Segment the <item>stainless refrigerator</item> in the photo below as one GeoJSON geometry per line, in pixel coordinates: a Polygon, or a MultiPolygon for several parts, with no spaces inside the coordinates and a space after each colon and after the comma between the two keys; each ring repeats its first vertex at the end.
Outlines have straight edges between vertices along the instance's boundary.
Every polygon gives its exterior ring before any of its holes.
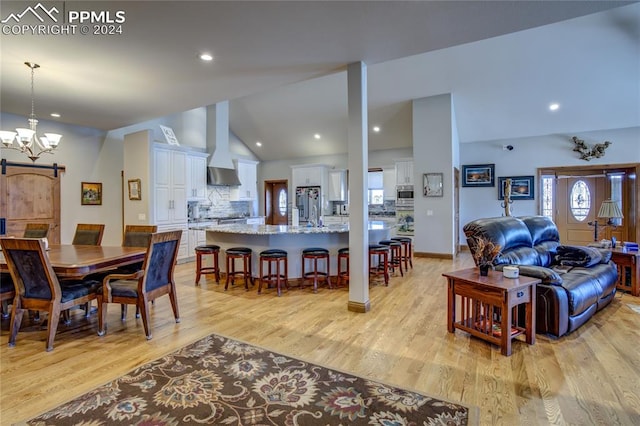
{"type": "Polygon", "coordinates": [[[299,212],[299,221],[305,223],[310,221],[315,224],[317,224],[319,218],[322,213],[321,210],[321,186],[309,186],[307,187],[296,187],[296,206],[299,212]]]}

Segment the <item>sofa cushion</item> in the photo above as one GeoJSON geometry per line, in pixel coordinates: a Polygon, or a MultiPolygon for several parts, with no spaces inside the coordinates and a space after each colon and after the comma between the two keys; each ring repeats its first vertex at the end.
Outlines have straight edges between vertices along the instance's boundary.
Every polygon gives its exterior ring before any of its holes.
{"type": "Polygon", "coordinates": [[[579,315],[591,307],[596,305],[602,293],[602,289],[598,282],[594,277],[593,273],[586,270],[580,271],[579,268],[574,268],[569,272],[562,276],[563,282],[562,287],[567,291],[569,316],[579,315]]]}
{"type": "Polygon", "coordinates": [[[503,253],[520,247],[533,247],[530,233],[524,222],[514,217],[502,217],[500,221],[495,218],[479,219],[471,222],[465,225],[463,229],[471,251],[473,252],[476,246],[476,240],[479,238],[487,239],[500,246],[503,253]]]}
{"type": "Polygon", "coordinates": [[[515,265],[532,265],[543,266],[542,263],[543,257],[546,261],[546,256],[542,256],[535,248],[529,247],[517,247],[519,248],[512,249],[505,252],[501,252],[495,259],[493,263],[496,265],[510,264],[515,265]]]}

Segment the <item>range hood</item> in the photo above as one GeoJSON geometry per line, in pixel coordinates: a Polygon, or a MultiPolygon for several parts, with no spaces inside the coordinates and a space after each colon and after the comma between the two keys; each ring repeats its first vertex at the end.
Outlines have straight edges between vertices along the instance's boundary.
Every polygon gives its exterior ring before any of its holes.
{"type": "Polygon", "coordinates": [[[207,181],[208,185],[217,186],[236,186],[241,185],[230,154],[229,145],[229,124],[228,101],[224,101],[207,107],[207,146],[211,142],[215,142],[215,146],[211,155],[207,175],[207,181]]]}

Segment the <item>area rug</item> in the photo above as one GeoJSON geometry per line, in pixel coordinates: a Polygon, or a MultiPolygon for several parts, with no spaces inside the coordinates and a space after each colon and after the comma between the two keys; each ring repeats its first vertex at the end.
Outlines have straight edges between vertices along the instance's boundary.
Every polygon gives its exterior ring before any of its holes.
{"type": "Polygon", "coordinates": [[[142,366],[113,381],[26,422],[29,425],[172,425],[195,424],[251,425],[460,425],[475,424],[477,420],[477,408],[469,407],[317,365],[218,335],[211,335],[171,354],[142,366]]]}

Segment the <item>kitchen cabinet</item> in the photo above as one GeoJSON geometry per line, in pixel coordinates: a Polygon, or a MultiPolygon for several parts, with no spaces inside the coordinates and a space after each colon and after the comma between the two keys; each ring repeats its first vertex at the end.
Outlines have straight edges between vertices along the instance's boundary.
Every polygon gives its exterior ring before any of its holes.
{"type": "Polygon", "coordinates": [[[187,193],[189,201],[203,201],[207,199],[207,153],[189,153],[187,157],[188,163],[187,167],[188,173],[188,186],[187,193]]]}
{"type": "Polygon", "coordinates": [[[404,160],[402,161],[397,161],[395,165],[396,173],[396,185],[413,185],[414,183],[413,160],[404,160]]]}
{"type": "Polygon", "coordinates": [[[189,232],[186,220],[183,224],[177,224],[162,226],[158,226],[158,232],[163,232],[180,230],[182,231],[180,245],[178,250],[177,261],[183,261],[188,260],[189,256],[193,256],[193,251],[189,250],[189,232]]]}
{"type": "Polygon", "coordinates": [[[327,175],[327,167],[323,165],[311,165],[307,166],[292,166],[292,177],[293,187],[308,186],[320,186],[326,189],[327,175]]]}
{"type": "Polygon", "coordinates": [[[230,190],[230,201],[252,201],[257,199],[257,166],[258,162],[249,160],[239,159],[235,161],[236,165],[236,169],[241,185],[237,187],[232,187],[230,190]]]}
{"type": "Polygon", "coordinates": [[[206,231],[202,229],[188,229],[188,250],[189,256],[193,255],[195,251],[195,247],[206,244],[206,231]]]}
{"type": "Polygon", "coordinates": [[[156,148],[153,153],[154,186],[154,210],[153,215],[154,223],[158,225],[183,224],[187,224],[187,173],[186,169],[187,159],[187,152],[161,148],[156,148]]]}
{"type": "Polygon", "coordinates": [[[396,197],[396,171],[395,166],[384,166],[383,169],[383,182],[384,200],[395,201],[396,197]]]}
{"type": "Polygon", "coordinates": [[[347,174],[346,170],[330,170],[328,173],[328,201],[347,201],[347,174]]]}

